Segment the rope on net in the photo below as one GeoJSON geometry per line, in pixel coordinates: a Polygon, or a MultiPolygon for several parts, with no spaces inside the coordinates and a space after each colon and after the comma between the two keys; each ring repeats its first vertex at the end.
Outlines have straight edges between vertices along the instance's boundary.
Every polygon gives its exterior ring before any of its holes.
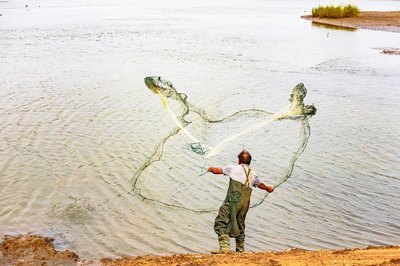
{"type": "MultiPolygon", "coordinates": [[[[210,151],[210,147],[194,138],[187,130],[186,127],[191,123],[184,118],[191,112],[197,114],[205,123],[219,123],[230,119],[234,119],[240,115],[247,113],[251,113],[269,117],[274,114],[265,110],[255,109],[250,109],[240,110],[228,116],[218,119],[212,119],[205,110],[199,108],[188,102],[186,94],[178,93],[174,87],[173,91],[169,98],[179,101],[182,107],[182,113],[178,116],[174,115],[176,119],[177,125],[174,129],[157,144],[152,154],[150,155],[133,175],[131,179],[132,186],[130,190],[123,194],[118,195],[116,198],[106,201],[103,205],[112,201],[115,199],[128,194],[137,196],[144,201],[152,202],[167,207],[187,211],[198,213],[207,213],[217,211],[219,208],[205,209],[198,209],[190,208],[180,205],[169,203],[153,198],[145,196],[138,185],[138,182],[144,171],[154,163],[160,161],[163,155],[166,142],[182,131],[192,139],[197,141],[186,144],[186,149],[207,159],[205,155],[210,151]]],[[[293,120],[301,120],[302,125],[301,130],[300,145],[290,161],[283,175],[275,186],[277,188],[289,179],[293,171],[295,163],[299,157],[304,151],[307,145],[310,134],[310,128],[307,116],[304,115],[293,120]]],[[[169,108],[165,97],[159,92],[163,104],[167,111],[171,114],[173,114],[169,108]]],[[[266,193],[264,197],[258,202],[251,205],[250,208],[256,207],[262,204],[270,193],[266,193]]],[[[200,175],[207,174],[204,170],[206,166],[206,161],[205,164],[200,175]]],[[[294,118],[288,117],[290,119],[294,118]]]]}

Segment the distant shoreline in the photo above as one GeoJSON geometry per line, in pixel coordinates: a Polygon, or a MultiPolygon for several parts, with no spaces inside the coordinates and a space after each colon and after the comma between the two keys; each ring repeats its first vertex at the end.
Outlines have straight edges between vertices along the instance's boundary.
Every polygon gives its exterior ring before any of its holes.
{"type": "Polygon", "coordinates": [[[365,11],[360,13],[360,15],[356,17],[340,18],[324,18],[312,17],[312,15],[301,16],[301,18],[322,24],[335,26],[347,28],[376,30],[383,31],[400,33],[400,11],[386,11],[382,12],[374,11],[365,11]]]}

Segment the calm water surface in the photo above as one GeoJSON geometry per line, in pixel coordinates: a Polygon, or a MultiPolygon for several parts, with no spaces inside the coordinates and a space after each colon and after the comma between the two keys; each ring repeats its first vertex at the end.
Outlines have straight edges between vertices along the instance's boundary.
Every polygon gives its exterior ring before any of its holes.
{"type": "MultiPolygon", "coordinates": [[[[52,1],[0,1],[0,194],[0,234],[36,233],[55,237],[58,247],[72,249],[84,257],[205,252],[218,247],[212,226],[216,212],[202,213],[181,210],[141,199],[132,190],[133,175],[146,161],[157,145],[176,126],[161,105],[160,99],[145,87],[143,77],[151,75],[159,75],[173,82],[176,88],[189,96],[189,100],[215,117],[222,117],[243,109],[254,108],[275,112],[287,105],[291,89],[301,81],[308,89],[307,103],[315,103],[319,113],[310,119],[311,136],[306,149],[297,162],[291,178],[268,197],[264,203],[249,211],[247,222],[247,247],[249,251],[282,250],[293,247],[308,249],[337,248],[400,244],[400,57],[381,54],[378,48],[389,47],[400,48],[400,34],[365,30],[343,31],[313,26],[299,17],[321,2],[313,1],[176,1],[52,1]]],[[[254,167],[266,183],[275,184],[299,144],[300,124],[294,120],[271,125],[231,143],[216,157],[206,161],[182,150],[190,140],[181,133],[168,140],[160,161],[145,169],[137,183],[145,195],[160,201],[196,209],[218,208],[225,195],[227,179],[219,176],[198,176],[205,163],[220,165],[235,163],[235,157],[244,145],[254,154],[254,167]]],[[[188,130],[201,140],[213,145],[260,120],[256,117],[242,117],[237,120],[209,125],[194,117],[188,130]]],[[[399,1],[364,1],[357,4],[364,10],[399,10],[399,1]]],[[[254,191],[254,202],[265,196],[261,191],[254,191]]]]}

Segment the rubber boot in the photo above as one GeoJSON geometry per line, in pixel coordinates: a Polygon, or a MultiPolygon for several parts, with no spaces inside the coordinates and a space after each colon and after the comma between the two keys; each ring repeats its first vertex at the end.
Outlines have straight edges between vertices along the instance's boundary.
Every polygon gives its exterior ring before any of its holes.
{"type": "Polygon", "coordinates": [[[236,252],[241,253],[245,252],[244,251],[244,242],[240,241],[237,241],[236,239],[236,252]]]}
{"type": "Polygon", "coordinates": [[[230,253],[230,242],[229,235],[221,235],[217,237],[219,238],[218,239],[220,248],[221,249],[210,252],[213,254],[225,254],[230,253]]]}

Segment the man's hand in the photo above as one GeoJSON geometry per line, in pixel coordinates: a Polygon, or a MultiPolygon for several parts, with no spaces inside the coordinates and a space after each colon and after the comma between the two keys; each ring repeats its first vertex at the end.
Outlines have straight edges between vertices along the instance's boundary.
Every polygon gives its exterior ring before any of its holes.
{"type": "Polygon", "coordinates": [[[212,172],[214,174],[223,174],[222,169],[220,168],[214,167],[212,166],[208,168],[207,171],[208,172],[212,172]]]}
{"type": "Polygon", "coordinates": [[[258,187],[261,189],[265,190],[269,193],[271,193],[275,190],[274,189],[272,186],[267,186],[263,183],[260,183],[258,187]]]}

